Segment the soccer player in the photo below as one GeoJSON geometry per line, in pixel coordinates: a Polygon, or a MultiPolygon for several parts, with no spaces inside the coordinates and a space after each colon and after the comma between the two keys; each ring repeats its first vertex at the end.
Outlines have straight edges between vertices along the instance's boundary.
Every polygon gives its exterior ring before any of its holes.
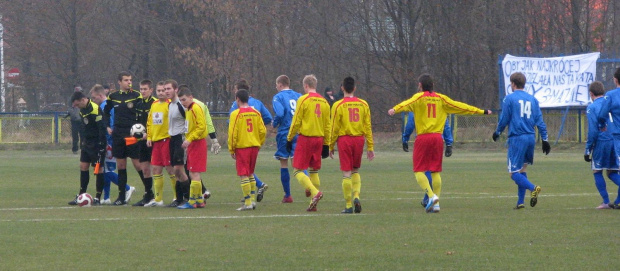
{"type": "Polygon", "coordinates": [[[163,81],[157,83],[156,92],[158,99],[152,103],[148,116],[147,125],[147,138],[146,145],[152,148],[151,162],[154,186],[155,200],[144,205],[145,207],[164,206],[163,197],[163,177],[162,173],[164,166],[169,174],[172,190],[175,191],[176,183],[176,177],[173,172],[170,162],[170,151],[169,147],[170,141],[170,136],[168,133],[168,115],[170,102],[165,92],[163,81]]]}
{"type": "Polygon", "coordinates": [[[346,77],[343,81],[341,88],[344,93],[344,98],[335,102],[331,109],[331,115],[332,127],[329,145],[330,152],[329,156],[333,158],[335,144],[338,143],[338,152],[340,163],[340,168],[343,173],[342,187],[346,205],[342,213],[349,214],[354,212],[359,213],[363,210],[360,202],[361,182],[359,171],[361,164],[364,142],[366,143],[367,149],[367,159],[371,162],[374,158],[374,146],[372,134],[370,108],[365,100],[355,97],[354,93],[356,89],[355,82],[352,77],[346,77]]]}
{"type": "Polygon", "coordinates": [[[277,147],[274,157],[280,161],[280,171],[281,181],[284,192],[282,203],[292,203],[293,201],[290,190],[290,176],[288,168],[288,158],[293,159],[294,151],[297,140],[297,135],[293,136],[291,151],[287,150],[287,137],[296,108],[297,102],[301,94],[290,89],[290,79],[285,75],[279,75],[276,80],[276,88],[279,92],[273,97],[272,106],[275,114],[272,125],[277,131],[276,139],[277,147]]]}
{"type": "Polygon", "coordinates": [[[104,120],[107,128],[108,134],[112,135],[113,143],[112,150],[113,156],[117,159],[117,163],[119,180],[119,197],[114,201],[113,205],[117,206],[126,205],[130,198],[135,188],[127,191],[124,188],[127,183],[127,157],[130,157],[136,171],[140,172],[141,170],[138,158],[138,149],[136,144],[130,145],[126,145],[125,138],[130,136],[130,129],[136,123],[137,113],[136,109],[137,104],[141,102],[141,94],[131,88],[132,77],[130,73],[126,72],[122,72],[118,74],[119,91],[110,94],[108,101],[104,110],[104,120]],[[114,129],[110,124],[110,112],[114,108],[114,129]]]}
{"type": "Polygon", "coordinates": [[[314,74],[304,76],[303,82],[303,86],[305,94],[298,99],[296,104],[298,109],[295,113],[287,137],[287,143],[286,147],[289,154],[292,150],[294,136],[299,135],[295,151],[297,157],[293,160],[294,176],[305,189],[310,191],[311,201],[309,206],[306,211],[311,212],[317,211],[317,205],[324,195],[320,190],[320,181],[318,173],[321,167],[321,158],[327,158],[329,155],[330,125],[330,107],[327,101],[321,95],[316,92],[317,82],[318,81],[314,74]],[[308,168],[310,177],[302,172],[308,168]]]}
{"type": "Polygon", "coordinates": [[[236,171],[241,180],[241,187],[244,198],[244,204],[236,210],[240,211],[251,210],[255,209],[256,204],[252,195],[251,191],[256,190],[256,183],[252,177],[256,162],[259,150],[265,140],[266,134],[266,129],[261,114],[255,109],[248,104],[249,98],[249,92],[245,89],[239,88],[235,95],[238,108],[231,113],[229,118],[228,139],[228,148],[232,158],[236,161],[236,171]]]}
{"type": "MultiPolygon", "coordinates": [[[[620,81],[620,68],[617,68],[614,74],[613,80],[616,86],[616,89],[611,90],[606,93],[602,102],[599,114],[597,116],[599,127],[604,127],[607,123],[607,130],[609,130],[613,138],[614,145],[614,149],[617,155],[620,154],[620,81]]],[[[620,203],[617,198],[616,201],[611,207],[615,209],[620,209],[620,203]]]]}
{"type": "MultiPolygon", "coordinates": [[[[272,116],[268,109],[264,105],[260,100],[256,99],[250,95],[248,102],[249,106],[255,109],[260,113],[264,123],[269,126],[272,122],[272,116]]],[[[264,192],[268,189],[268,185],[262,182],[254,172],[253,177],[256,182],[257,191],[251,191],[256,194],[256,201],[261,202],[264,196],[264,192]]],[[[249,92],[249,84],[245,79],[241,79],[235,84],[234,88],[235,94],[238,90],[243,89],[249,92]]],[[[239,108],[236,102],[233,102],[229,111],[229,115],[235,110],[239,108]]]]}
{"type": "Polygon", "coordinates": [[[185,159],[185,148],[183,147],[184,141],[183,136],[187,132],[186,125],[186,110],[179,99],[178,94],[178,84],[175,80],[169,79],[164,82],[164,90],[167,96],[170,100],[168,115],[168,133],[170,136],[169,150],[170,154],[170,162],[174,173],[177,178],[177,182],[175,186],[176,198],[168,207],[178,207],[184,205],[184,195],[189,193],[191,188],[188,179],[188,177],[184,169],[185,159]]]}
{"type": "MultiPolygon", "coordinates": [[[[77,198],[81,193],[86,193],[89,182],[89,166],[98,163],[103,164],[106,150],[106,132],[100,108],[80,91],[75,91],[71,97],[72,106],[80,109],[80,115],[85,126],[84,131],[84,141],[82,142],[80,158],[80,189],[78,194],[73,201],[69,202],[69,205],[77,205],[77,198]]],[[[96,173],[96,196],[92,205],[100,205],[101,196],[104,182],[103,168],[101,166],[96,173]]]]}
{"type": "Polygon", "coordinates": [[[505,97],[502,106],[502,112],[499,119],[497,128],[491,137],[495,142],[507,125],[509,126],[508,137],[508,171],[512,179],[518,187],[518,200],[515,209],[525,209],[524,200],[526,189],[531,191],[530,207],[536,206],[538,197],[541,191],[541,187],[533,184],[527,177],[526,169],[528,164],[533,164],[535,141],[535,132],[534,128],[537,127],[542,139],[542,149],[545,154],[550,153],[550,146],[547,131],[537,99],[523,90],[526,82],[526,76],[518,71],[510,76],[511,87],[513,92],[505,97]]]}
{"type": "Polygon", "coordinates": [[[592,104],[588,105],[586,113],[588,121],[588,136],[584,156],[585,162],[590,162],[594,177],[594,182],[597,189],[603,200],[603,202],[596,209],[609,209],[620,202],[620,176],[618,173],[619,168],[618,159],[613,144],[613,138],[609,130],[605,129],[604,131],[599,130],[597,117],[604,99],[600,99],[605,93],[604,85],[599,81],[595,81],[590,84],[589,89],[589,95],[593,102],[592,104]],[[617,198],[613,204],[610,204],[609,197],[606,187],[606,183],[602,171],[606,170],[607,175],[610,180],[619,186],[617,198]]]}
{"type": "MultiPolygon", "coordinates": [[[[153,181],[151,170],[151,164],[152,146],[147,146],[146,142],[148,131],[147,130],[142,139],[137,142],[139,157],[139,166],[142,170],[138,172],[143,183],[145,190],[142,200],[132,205],[134,206],[144,206],[149,203],[154,204],[153,181]]],[[[147,124],[150,109],[155,99],[152,95],[153,91],[153,85],[152,81],[145,79],[140,82],[140,87],[141,101],[137,106],[137,118],[138,122],[148,129],[147,124]]]]}
{"type": "Polygon", "coordinates": [[[405,111],[413,111],[417,137],[414,143],[413,160],[413,170],[418,183],[428,196],[429,200],[425,207],[426,213],[439,212],[439,198],[442,186],[442,180],[440,174],[442,170],[443,143],[442,134],[446,119],[448,114],[490,114],[491,110],[483,110],[451,99],[447,96],[434,91],[434,83],[432,77],[428,74],[422,74],[418,79],[418,88],[419,92],[415,94],[409,99],[402,102],[388,111],[389,115],[405,111]],[[433,188],[430,187],[429,181],[425,174],[426,171],[430,171],[433,182],[433,188]]]}

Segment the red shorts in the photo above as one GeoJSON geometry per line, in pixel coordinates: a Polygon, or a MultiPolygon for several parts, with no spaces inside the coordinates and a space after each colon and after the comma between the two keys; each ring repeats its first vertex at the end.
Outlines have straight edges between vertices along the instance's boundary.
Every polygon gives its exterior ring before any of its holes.
{"type": "Polygon", "coordinates": [[[341,171],[351,171],[354,169],[360,168],[365,140],[364,136],[340,136],[337,141],[339,159],[340,161],[340,167],[341,171]]]}
{"type": "Polygon", "coordinates": [[[442,172],[443,146],[443,142],[442,135],[437,133],[430,134],[423,134],[417,136],[414,143],[413,162],[413,172],[424,172],[428,171],[435,172],[442,172]]]}
{"type": "Polygon", "coordinates": [[[251,176],[254,172],[255,167],[259,149],[258,147],[250,147],[248,148],[241,148],[235,150],[235,155],[237,175],[240,176],[251,176]]]}
{"type": "Polygon", "coordinates": [[[169,166],[170,164],[170,157],[169,146],[170,140],[171,139],[167,138],[159,141],[153,142],[152,143],[153,149],[152,147],[151,165],[156,166],[169,166]]]}
{"type": "Polygon", "coordinates": [[[293,160],[293,167],[296,169],[305,170],[309,168],[312,168],[317,170],[321,168],[321,156],[323,145],[323,137],[310,137],[299,135],[297,141],[295,151],[295,156],[293,160]]]}
{"type": "Polygon", "coordinates": [[[187,149],[187,167],[190,172],[206,172],[207,158],[207,145],[205,139],[200,139],[190,143],[187,149]]]}

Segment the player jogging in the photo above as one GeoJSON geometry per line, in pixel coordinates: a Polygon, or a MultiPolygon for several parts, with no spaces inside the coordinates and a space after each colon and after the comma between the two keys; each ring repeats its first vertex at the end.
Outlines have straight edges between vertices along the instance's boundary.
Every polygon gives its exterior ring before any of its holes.
{"type": "Polygon", "coordinates": [[[353,77],[346,77],[343,81],[341,89],[344,93],[344,98],[335,102],[331,109],[331,117],[332,125],[331,138],[329,142],[330,157],[333,158],[335,144],[338,143],[338,152],[340,163],[340,168],[343,173],[342,186],[346,205],[342,213],[360,213],[362,209],[360,200],[361,184],[361,178],[359,172],[361,165],[364,143],[366,143],[367,149],[367,160],[372,161],[374,156],[370,109],[366,101],[353,95],[356,89],[353,77]]]}

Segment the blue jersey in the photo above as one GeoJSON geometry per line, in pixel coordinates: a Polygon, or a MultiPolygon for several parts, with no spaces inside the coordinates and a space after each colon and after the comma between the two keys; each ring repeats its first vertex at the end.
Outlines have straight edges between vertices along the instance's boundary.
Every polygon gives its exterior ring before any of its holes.
{"type": "Polygon", "coordinates": [[[602,100],[601,103],[600,110],[597,117],[598,121],[598,128],[602,128],[606,126],[608,131],[615,137],[620,137],[620,88],[616,88],[616,89],[608,91],[604,97],[596,100],[602,100]]]}
{"type": "Polygon", "coordinates": [[[614,140],[609,130],[602,132],[599,128],[597,119],[601,110],[601,108],[604,102],[604,98],[598,98],[593,101],[593,103],[588,106],[586,112],[588,123],[588,135],[586,145],[586,152],[588,153],[592,150],[594,145],[596,145],[598,141],[609,141],[614,140]]]}
{"type": "Polygon", "coordinates": [[[273,123],[273,127],[278,129],[278,133],[283,132],[288,133],[292,120],[294,114],[296,109],[296,104],[299,97],[301,97],[301,94],[290,89],[286,89],[281,91],[274,96],[272,103],[273,108],[275,115],[273,123]]]}
{"type": "Polygon", "coordinates": [[[522,90],[515,90],[513,93],[506,96],[503,101],[501,113],[496,131],[497,134],[501,134],[507,125],[509,125],[508,137],[530,134],[534,135],[535,133],[534,127],[537,126],[543,141],[548,141],[548,136],[546,126],[543,120],[539,104],[535,97],[522,90]]]}
{"type": "MultiPolygon", "coordinates": [[[[403,112],[402,115],[403,119],[402,136],[402,143],[405,143],[409,141],[411,135],[415,129],[415,125],[413,112],[403,112]]],[[[453,138],[451,128],[449,124],[449,118],[446,118],[444,129],[442,136],[444,141],[447,145],[451,146],[453,142],[453,138]]]]}
{"type": "MultiPolygon", "coordinates": [[[[113,130],[114,124],[114,110],[113,108],[110,112],[110,118],[109,123],[110,121],[110,126],[113,130]]],[[[106,132],[106,134],[107,144],[111,146],[112,144],[112,136],[110,135],[106,132]]],[[[105,107],[107,103],[107,100],[104,100],[99,106],[102,111],[105,107]]]]}
{"type": "MultiPolygon", "coordinates": [[[[249,97],[248,104],[251,107],[256,110],[260,112],[262,118],[265,125],[269,125],[272,121],[272,116],[268,109],[267,109],[261,101],[252,97],[249,97]]],[[[233,112],[234,110],[238,109],[238,105],[234,101],[229,112],[229,114],[233,112]]]]}

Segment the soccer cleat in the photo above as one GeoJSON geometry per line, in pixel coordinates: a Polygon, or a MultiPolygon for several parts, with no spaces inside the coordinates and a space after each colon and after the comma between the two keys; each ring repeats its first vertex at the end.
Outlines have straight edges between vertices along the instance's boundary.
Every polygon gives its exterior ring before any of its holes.
{"type": "Polygon", "coordinates": [[[340,212],[343,214],[352,214],[353,212],[353,208],[346,208],[340,212]]]}
{"type": "Polygon", "coordinates": [[[433,206],[434,205],[439,202],[439,198],[435,195],[431,198],[429,198],[429,200],[426,206],[425,207],[426,212],[428,213],[432,212],[433,206]]]}
{"type": "Polygon", "coordinates": [[[154,199],[144,205],[144,207],[163,207],[164,205],[163,201],[155,201],[154,199]]]}
{"type": "Polygon", "coordinates": [[[254,210],[255,208],[256,207],[252,204],[250,205],[243,205],[235,210],[240,211],[254,210]]]}
{"type": "Polygon", "coordinates": [[[312,208],[310,208],[310,207],[305,210],[308,212],[316,212],[317,210],[317,208],[316,207],[312,208]]]}
{"type": "Polygon", "coordinates": [[[101,201],[101,204],[104,205],[111,205],[112,203],[110,199],[108,198],[109,199],[105,199],[101,201]]]}
{"type": "Polygon", "coordinates": [[[188,203],[190,202],[186,202],[182,205],[177,207],[179,209],[195,209],[196,207],[192,204],[188,203]]]}
{"type": "Polygon", "coordinates": [[[205,208],[206,205],[204,201],[202,203],[198,203],[198,202],[193,206],[196,208],[205,208]]]}
{"type": "Polygon", "coordinates": [[[539,186],[535,186],[535,188],[531,193],[530,205],[531,207],[535,207],[537,203],[537,198],[539,195],[541,191],[541,187],[539,186]]]}
{"type": "Polygon", "coordinates": [[[135,192],[136,188],[132,186],[130,186],[130,189],[126,191],[125,196],[125,202],[129,202],[133,193],[135,192]]]}
{"type": "Polygon", "coordinates": [[[439,213],[440,211],[440,207],[438,203],[434,205],[433,204],[432,213],[439,213]]]}
{"type": "Polygon", "coordinates": [[[203,199],[206,200],[210,198],[211,194],[209,190],[205,190],[205,193],[203,195],[203,199]]]}
{"type": "Polygon", "coordinates": [[[287,196],[289,197],[284,196],[282,200],[282,203],[292,203],[293,201],[293,200],[292,196],[287,196]]]}
{"type": "Polygon", "coordinates": [[[602,204],[595,208],[598,209],[614,209],[610,206],[609,205],[611,204],[600,203],[602,204]]]}
{"type": "Polygon", "coordinates": [[[144,206],[148,203],[154,199],[154,195],[151,193],[145,193],[143,197],[143,199],[136,203],[131,206],[144,206]]]}
{"type": "Polygon", "coordinates": [[[620,209],[620,205],[619,204],[609,203],[608,206],[612,209],[620,209]]]}
{"type": "Polygon", "coordinates": [[[322,199],[323,195],[323,193],[319,191],[312,199],[312,200],[308,208],[309,209],[316,209],[316,205],[317,206],[319,201],[322,199]]]}
{"type": "Polygon", "coordinates": [[[263,198],[263,196],[265,192],[268,188],[268,185],[265,183],[263,183],[263,184],[257,191],[256,201],[259,202],[261,202],[263,198]]]}
{"type": "Polygon", "coordinates": [[[179,201],[175,200],[173,201],[168,205],[166,206],[169,207],[175,208],[184,204],[184,201],[179,201]]]}
{"type": "Polygon", "coordinates": [[[120,206],[127,205],[127,202],[126,201],[119,198],[118,199],[114,201],[112,205],[116,206],[120,206]]]}
{"type": "Polygon", "coordinates": [[[305,192],[306,197],[310,197],[311,195],[311,191],[308,189],[306,189],[305,192]]]}
{"type": "Polygon", "coordinates": [[[354,205],[354,209],[355,213],[361,213],[362,209],[362,208],[359,198],[355,198],[353,202],[354,205]]]}
{"type": "Polygon", "coordinates": [[[101,204],[100,199],[96,198],[94,198],[92,204],[92,206],[100,206],[101,204]]]}
{"type": "Polygon", "coordinates": [[[524,204],[519,204],[512,209],[516,210],[523,209],[525,208],[524,204]]]}
{"type": "Polygon", "coordinates": [[[424,199],[420,202],[423,208],[424,207],[425,208],[428,203],[428,199],[426,198],[424,199]]]}
{"type": "Polygon", "coordinates": [[[77,203],[77,199],[79,195],[79,194],[75,196],[74,200],[73,200],[69,202],[68,201],[68,205],[70,205],[74,206],[78,205],[77,203]]]}
{"type": "Polygon", "coordinates": [[[138,202],[133,204],[132,206],[138,206],[142,207],[145,206],[145,200],[143,199],[138,202]]]}

